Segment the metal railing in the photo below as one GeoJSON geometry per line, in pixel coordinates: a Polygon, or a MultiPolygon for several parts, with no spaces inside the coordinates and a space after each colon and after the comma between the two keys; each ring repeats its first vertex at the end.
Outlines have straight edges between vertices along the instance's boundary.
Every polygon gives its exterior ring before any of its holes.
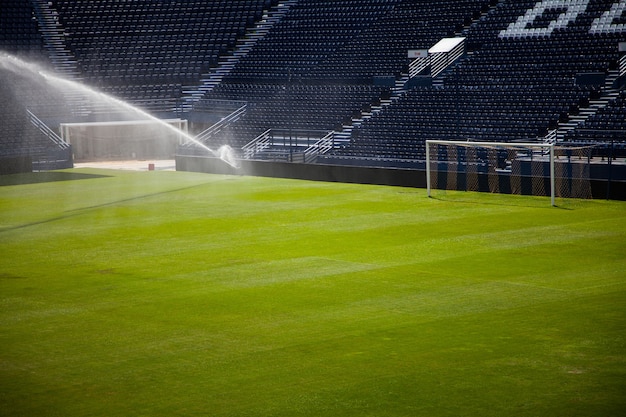
{"type": "Polygon", "coordinates": [[[430,58],[428,57],[418,57],[420,58],[415,58],[409,65],[409,77],[414,77],[418,75],[419,74],[430,65],[430,58]]]}
{"type": "Polygon", "coordinates": [[[66,142],[55,132],[51,129],[42,121],[35,115],[31,111],[27,109],[27,113],[29,117],[31,123],[36,127],[49,139],[57,145],[62,149],[67,149],[71,146],[66,142]]]}
{"type": "Polygon", "coordinates": [[[457,44],[446,51],[440,51],[440,48],[436,48],[436,45],[428,51],[428,55],[427,56],[415,58],[409,65],[409,77],[415,77],[427,68],[430,67],[430,75],[434,78],[442,72],[448,67],[465,54],[465,38],[443,39],[442,41],[451,40],[457,44]]]}
{"type": "Polygon", "coordinates": [[[327,135],[320,139],[314,144],[305,150],[304,155],[304,162],[309,163],[313,162],[317,156],[322,155],[328,152],[334,148],[334,136],[335,132],[331,130],[327,135]]]}
{"type": "Polygon", "coordinates": [[[224,128],[230,124],[238,120],[241,116],[245,114],[247,108],[247,104],[243,104],[243,105],[219,121],[203,131],[196,135],[195,139],[201,142],[206,142],[224,128]]]}
{"type": "Polygon", "coordinates": [[[251,159],[258,153],[270,147],[272,143],[273,139],[271,135],[271,129],[268,129],[256,138],[247,144],[242,147],[244,159],[251,159]]]}
{"type": "Polygon", "coordinates": [[[557,133],[558,129],[553,129],[548,132],[548,134],[543,138],[543,142],[545,143],[554,144],[557,142],[557,133]]]}
{"type": "Polygon", "coordinates": [[[464,54],[464,46],[465,45],[461,44],[449,52],[436,53],[430,54],[431,64],[431,73],[432,77],[435,77],[443,71],[449,66],[453,63],[464,54]]]}
{"type": "Polygon", "coordinates": [[[316,157],[329,151],[334,148],[334,131],[328,131],[297,129],[268,129],[249,143],[242,147],[244,159],[252,159],[264,152],[272,151],[274,159],[277,155],[282,155],[283,158],[292,162],[296,160],[308,163],[313,162],[316,157]]]}

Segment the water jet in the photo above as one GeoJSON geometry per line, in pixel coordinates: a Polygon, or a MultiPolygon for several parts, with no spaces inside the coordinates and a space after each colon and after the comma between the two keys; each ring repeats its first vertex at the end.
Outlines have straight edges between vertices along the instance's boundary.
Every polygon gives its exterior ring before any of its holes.
{"type": "MultiPolygon", "coordinates": [[[[152,126],[157,126],[161,130],[172,133],[183,141],[190,142],[213,156],[218,158],[235,168],[239,168],[239,162],[230,146],[224,145],[217,149],[212,149],[181,128],[181,124],[161,119],[138,107],[121,99],[108,94],[78,81],[67,79],[55,74],[39,65],[22,59],[7,53],[0,52],[0,68],[11,72],[15,75],[26,79],[36,85],[51,89],[56,93],[65,96],[68,102],[73,103],[105,106],[123,115],[122,120],[116,120],[121,124],[130,123],[128,119],[139,121],[144,124],[148,123],[152,126]]],[[[60,123],[66,127],[73,123],[60,123]]],[[[80,108],[73,110],[80,113],[80,108]]],[[[108,121],[112,124],[117,121],[108,121]]]]}

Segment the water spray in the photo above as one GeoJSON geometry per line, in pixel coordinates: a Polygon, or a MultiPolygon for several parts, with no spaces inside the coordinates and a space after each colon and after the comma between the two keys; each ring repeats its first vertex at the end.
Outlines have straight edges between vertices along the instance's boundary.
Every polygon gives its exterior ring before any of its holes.
{"type": "Polygon", "coordinates": [[[45,81],[54,88],[59,89],[69,89],[80,92],[84,95],[90,97],[96,101],[100,101],[125,110],[133,112],[142,117],[152,121],[165,128],[166,128],[179,135],[227,163],[234,168],[240,168],[240,163],[236,157],[233,149],[228,145],[224,145],[216,150],[209,147],[186,132],[174,126],[127,102],[79,82],[67,79],[47,71],[36,64],[28,62],[7,53],[0,52],[0,66],[21,76],[26,72],[45,81]]]}

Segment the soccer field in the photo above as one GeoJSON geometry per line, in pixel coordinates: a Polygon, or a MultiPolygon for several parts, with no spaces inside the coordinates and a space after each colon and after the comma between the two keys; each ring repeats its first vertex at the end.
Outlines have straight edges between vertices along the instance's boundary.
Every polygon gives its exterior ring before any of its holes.
{"type": "Polygon", "coordinates": [[[626,408],[626,202],[596,200],[557,201],[558,208],[550,207],[548,198],[450,192],[430,200],[422,189],[176,172],[132,172],[76,168],[68,171],[0,177],[0,416],[392,416],[623,416],[626,408]]]}

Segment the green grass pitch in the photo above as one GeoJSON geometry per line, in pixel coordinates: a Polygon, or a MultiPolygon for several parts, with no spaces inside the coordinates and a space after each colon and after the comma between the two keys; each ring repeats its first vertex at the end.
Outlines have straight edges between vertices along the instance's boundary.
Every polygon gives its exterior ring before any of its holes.
{"type": "Polygon", "coordinates": [[[422,189],[175,172],[132,172],[80,169],[57,172],[0,177],[0,416],[392,416],[622,416],[626,414],[626,203],[611,201],[567,201],[552,209],[547,198],[461,193],[430,199],[422,189]]]}

